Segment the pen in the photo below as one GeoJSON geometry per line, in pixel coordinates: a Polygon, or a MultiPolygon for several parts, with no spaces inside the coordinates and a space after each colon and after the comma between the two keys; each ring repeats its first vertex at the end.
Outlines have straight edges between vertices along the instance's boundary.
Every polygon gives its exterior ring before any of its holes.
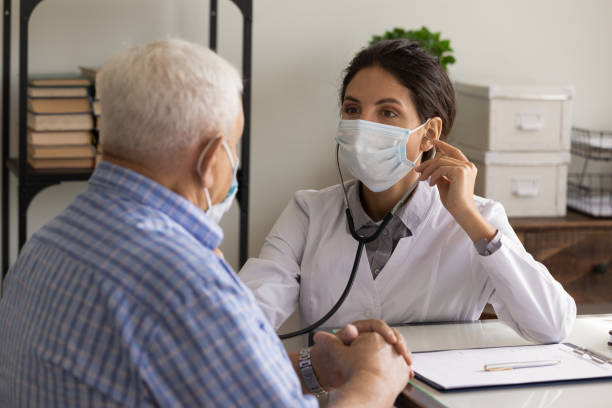
{"type": "Polygon", "coordinates": [[[560,363],[560,360],[542,360],[538,361],[511,362],[488,364],[484,365],[484,371],[501,371],[525,368],[539,367],[550,366],[555,365],[560,363]]]}

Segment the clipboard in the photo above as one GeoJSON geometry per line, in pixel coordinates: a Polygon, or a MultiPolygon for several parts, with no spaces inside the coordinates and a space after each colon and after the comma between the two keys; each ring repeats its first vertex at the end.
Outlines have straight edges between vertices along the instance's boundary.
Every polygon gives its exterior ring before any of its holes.
{"type": "Polygon", "coordinates": [[[590,380],[612,381],[612,358],[569,343],[555,344],[501,347],[423,352],[413,353],[413,369],[418,379],[440,391],[455,391],[478,388],[501,387],[590,380]],[[527,361],[536,361],[539,360],[560,360],[559,365],[525,368],[503,371],[485,371],[484,365],[506,362],[527,361]]]}

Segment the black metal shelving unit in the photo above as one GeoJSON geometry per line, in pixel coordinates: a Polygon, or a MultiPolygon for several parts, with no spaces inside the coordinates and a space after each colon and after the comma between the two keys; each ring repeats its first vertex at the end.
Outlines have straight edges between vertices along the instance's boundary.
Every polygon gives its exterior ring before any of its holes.
{"type": "MultiPolygon", "coordinates": [[[[3,84],[2,141],[2,278],[9,269],[9,211],[10,201],[9,172],[17,177],[18,210],[18,248],[21,249],[27,238],[27,210],[33,198],[43,189],[66,181],[85,181],[89,179],[91,171],[67,169],[51,170],[37,170],[29,166],[26,159],[27,150],[26,135],[26,108],[28,77],[28,32],[30,18],[34,9],[42,0],[20,0],[19,43],[19,103],[18,158],[10,158],[10,96],[11,28],[12,0],[4,0],[3,5],[4,16],[3,21],[3,84]]],[[[240,209],[239,259],[240,265],[245,264],[248,254],[250,139],[251,66],[252,48],[252,0],[230,0],[238,7],[243,17],[242,72],[244,81],[243,104],[245,120],[241,148],[241,167],[238,173],[239,189],[237,197],[240,209]]],[[[217,50],[217,36],[218,0],[210,0],[209,22],[210,26],[209,45],[211,49],[217,50]]]]}
{"type": "MultiPolygon", "coordinates": [[[[251,95],[252,61],[252,33],[253,13],[252,0],[231,0],[242,13],[243,19],[242,58],[243,96],[244,128],[241,143],[241,164],[237,175],[239,186],[237,195],[240,211],[239,248],[239,267],[247,261],[248,255],[249,220],[250,158],[251,95]]],[[[217,50],[217,19],[218,13],[217,0],[210,0],[209,47],[213,50],[217,50]]]]}

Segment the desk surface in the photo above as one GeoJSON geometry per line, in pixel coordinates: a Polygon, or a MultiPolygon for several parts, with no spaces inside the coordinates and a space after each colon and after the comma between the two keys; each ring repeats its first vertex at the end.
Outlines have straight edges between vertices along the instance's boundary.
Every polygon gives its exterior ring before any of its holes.
{"type": "MultiPolygon", "coordinates": [[[[553,385],[538,385],[521,387],[453,392],[440,392],[415,379],[417,385],[450,408],[474,408],[495,406],[495,408],[539,408],[584,407],[595,408],[612,407],[612,382],[608,381],[574,383],[553,385]]],[[[397,327],[405,337],[411,351],[424,351],[499,346],[506,346],[530,344],[519,336],[511,329],[497,320],[488,320],[469,323],[432,324],[403,326],[397,327]]],[[[590,349],[612,357],[612,347],[607,345],[609,337],[608,331],[612,328],[612,314],[602,315],[579,316],[569,337],[564,340],[590,349]]]]}

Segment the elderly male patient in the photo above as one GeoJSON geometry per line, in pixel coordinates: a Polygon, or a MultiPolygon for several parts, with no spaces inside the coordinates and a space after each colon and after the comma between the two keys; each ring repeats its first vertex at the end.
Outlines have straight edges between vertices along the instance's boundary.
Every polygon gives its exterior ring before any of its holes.
{"type": "Polygon", "coordinates": [[[0,304],[0,406],[5,407],[142,407],[149,406],[182,407],[317,406],[317,401],[310,391],[320,394],[329,389],[329,406],[390,406],[411,375],[409,354],[400,334],[379,321],[363,321],[347,326],[339,334],[316,333],[314,347],[298,353],[288,355],[248,290],[216,251],[223,234],[217,223],[236,190],[237,147],[242,131],[241,80],[235,68],[206,48],[180,40],[168,40],[127,50],[109,61],[101,71],[98,83],[102,102],[102,139],[104,159],[94,172],[86,189],[58,216],[31,237],[8,274],[0,304]]]}

